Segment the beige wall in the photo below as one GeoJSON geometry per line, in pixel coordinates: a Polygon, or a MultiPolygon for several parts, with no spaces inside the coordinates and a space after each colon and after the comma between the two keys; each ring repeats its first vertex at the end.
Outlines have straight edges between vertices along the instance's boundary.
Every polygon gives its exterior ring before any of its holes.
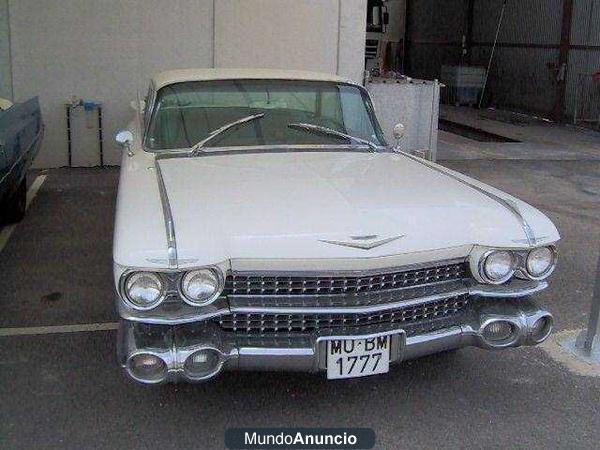
{"type": "Polygon", "coordinates": [[[366,33],[366,24],[367,0],[340,0],[341,7],[340,12],[340,22],[338,66],[338,74],[346,76],[357,82],[362,83],[364,74],[364,60],[366,33]]]}
{"type": "MultiPolygon", "coordinates": [[[[101,0],[10,0],[11,39],[14,95],[18,101],[39,94],[47,129],[44,145],[35,163],[36,167],[51,167],[67,165],[66,122],[64,108],[65,101],[73,95],[103,102],[104,110],[106,163],[117,164],[121,158],[112,138],[116,130],[126,124],[131,114],[128,102],[136,97],[136,90],[144,88],[150,73],[172,67],[210,66],[212,62],[212,1],[198,0],[101,0]]],[[[79,146],[74,142],[74,153],[96,153],[97,149],[79,146]]]]}
{"type": "Polygon", "coordinates": [[[215,67],[251,67],[282,68],[323,71],[342,75],[358,82],[363,80],[366,12],[366,0],[218,0],[216,4],[215,19],[215,67]]]}
{"type": "MultiPolygon", "coordinates": [[[[68,0],[9,0],[14,98],[20,100],[39,94],[47,127],[47,132],[43,148],[35,163],[36,167],[54,167],[67,165],[66,122],[64,108],[65,101],[72,96],[101,101],[104,106],[105,142],[105,161],[109,164],[118,164],[120,156],[112,138],[116,130],[126,124],[131,114],[128,103],[135,98],[137,90],[145,90],[149,76],[158,71],[170,68],[195,67],[249,67],[298,68],[338,73],[360,81],[363,76],[366,0],[68,0]]],[[[84,165],[97,163],[94,139],[78,139],[74,143],[74,160],[84,165]]]]}
{"type": "Polygon", "coordinates": [[[286,66],[292,69],[321,70],[329,72],[337,72],[338,0],[318,0],[318,12],[315,1],[299,2],[295,0],[225,0],[216,2],[215,21],[215,62],[217,67],[253,66],[259,60],[262,66],[269,68],[279,68],[285,60],[286,66]]]}
{"type": "Polygon", "coordinates": [[[8,8],[8,0],[0,0],[0,98],[12,100],[12,78],[10,56],[9,31],[8,8]]]}

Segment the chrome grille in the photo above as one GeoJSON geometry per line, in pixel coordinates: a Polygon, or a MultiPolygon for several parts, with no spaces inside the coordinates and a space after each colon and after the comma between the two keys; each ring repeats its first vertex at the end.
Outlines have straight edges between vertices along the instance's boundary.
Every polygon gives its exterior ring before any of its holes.
{"type": "Polygon", "coordinates": [[[305,308],[302,313],[285,314],[265,313],[236,313],[218,317],[214,319],[224,331],[249,334],[253,334],[313,332],[326,328],[355,327],[370,326],[380,324],[397,324],[405,326],[451,318],[463,312],[469,301],[467,293],[414,305],[409,305],[374,313],[307,313],[305,308]]]}
{"type": "Polygon", "coordinates": [[[390,290],[359,293],[350,293],[343,295],[274,295],[270,296],[250,295],[229,295],[228,300],[232,309],[255,308],[328,308],[369,307],[400,302],[432,296],[451,295],[457,291],[464,290],[469,287],[469,282],[465,280],[453,280],[428,285],[394,289],[390,290]]]}
{"type": "Polygon", "coordinates": [[[250,274],[238,273],[227,276],[223,294],[229,296],[308,296],[361,294],[405,288],[466,278],[468,274],[468,267],[465,261],[400,271],[373,272],[366,275],[356,276],[303,276],[279,274],[273,275],[256,273],[250,274]]]}

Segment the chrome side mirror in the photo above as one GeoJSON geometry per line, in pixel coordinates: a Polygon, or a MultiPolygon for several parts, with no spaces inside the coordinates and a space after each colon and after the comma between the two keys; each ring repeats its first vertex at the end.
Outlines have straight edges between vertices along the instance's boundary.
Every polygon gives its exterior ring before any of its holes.
{"type": "Polygon", "coordinates": [[[118,145],[127,150],[128,156],[133,156],[133,153],[131,149],[134,137],[132,132],[128,130],[121,130],[116,134],[115,139],[118,145]]]}
{"type": "Polygon", "coordinates": [[[405,126],[401,123],[397,123],[393,128],[393,137],[394,137],[396,141],[396,146],[395,144],[394,150],[400,150],[400,141],[403,137],[405,133],[405,126]]]}

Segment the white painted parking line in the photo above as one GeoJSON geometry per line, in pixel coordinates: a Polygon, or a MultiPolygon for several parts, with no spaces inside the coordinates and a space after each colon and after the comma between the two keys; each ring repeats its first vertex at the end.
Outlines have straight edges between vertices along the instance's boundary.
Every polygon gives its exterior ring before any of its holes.
{"type": "Polygon", "coordinates": [[[87,332],[92,332],[112,330],[116,330],[118,327],[118,322],[113,322],[111,323],[99,323],[70,325],[54,326],[34,327],[12,328],[0,328],[0,336],[18,336],[41,335],[66,333],[87,332]]]}
{"type": "Polygon", "coordinates": [[[561,364],[574,374],[582,376],[596,377],[600,377],[600,366],[590,358],[577,357],[568,347],[567,343],[574,343],[581,330],[566,330],[553,334],[539,346],[553,359],[561,364]]]}
{"type": "MultiPolygon", "coordinates": [[[[30,204],[44,182],[47,176],[48,175],[39,175],[34,181],[30,187],[27,193],[26,209],[28,209],[30,204]]],[[[13,224],[3,228],[0,232],[0,252],[4,249],[17,225],[18,224],[13,224]]]]}

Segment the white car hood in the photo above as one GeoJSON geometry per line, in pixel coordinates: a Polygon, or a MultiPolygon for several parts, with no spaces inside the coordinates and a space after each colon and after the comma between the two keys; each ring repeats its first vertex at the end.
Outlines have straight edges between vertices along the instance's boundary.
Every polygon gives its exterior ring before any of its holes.
{"type": "MultiPolygon", "coordinates": [[[[470,245],[506,247],[526,247],[523,223],[506,206],[472,187],[400,154],[347,152],[211,153],[199,157],[166,159],[159,162],[174,223],[179,266],[212,264],[233,259],[259,259],[370,258],[470,245]],[[324,241],[358,242],[353,238],[367,236],[366,243],[397,238],[369,250],[330,243],[324,241]]],[[[155,213],[162,210],[157,188],[153,188],[141,194],[119,195],[120,204],[117,216],[117,231],[124,235],[115,241],[115,262],[125,265],[144,266],[141,256],[147,261],[156,260],[159,253],[166,259],[166,236],[155,213]],[[147,206],[144,213],[137,204],[137,216],[128,212],[127,199],[144,195],[147,206]]],[[[536,209],[501,192],[463,176],[467,180],[515,202],[541,243],[558,241],[558,233],[552,223],[536,209]]],[[[129,172],[141,171],[137,176],[157,181],[144,164],[130,164],[129,172]]]]}

